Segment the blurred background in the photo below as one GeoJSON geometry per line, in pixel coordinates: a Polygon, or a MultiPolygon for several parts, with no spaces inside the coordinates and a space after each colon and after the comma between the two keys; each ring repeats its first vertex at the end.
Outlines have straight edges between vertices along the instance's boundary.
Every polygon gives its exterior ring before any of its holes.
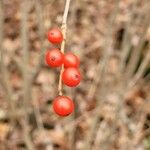
{"type": "Polygon", "coordinates": [[[81,60],[80,70],[82,73],[82,81],[78,87],[71,89],[63,85],[63,93],[73,99],[75,103],[75,109],[74,113],[67,117],[59,117],[53,112],[52,105],[52,101],[58,94],[58,83],[60,68],[56,69],[52,69],[45,65],[44,58],[45,51],[54,46],[47,41],[46,34],[50,29],[56,27],[60,28],[62,23],[62,18],[65,4],[65,0],[0,0],[0,150],[84,150],[150,150],[150,0],[71,0],[67,23],[67,37],[66,41],[65,52],[70,51],[76,54],[81,60]]]}

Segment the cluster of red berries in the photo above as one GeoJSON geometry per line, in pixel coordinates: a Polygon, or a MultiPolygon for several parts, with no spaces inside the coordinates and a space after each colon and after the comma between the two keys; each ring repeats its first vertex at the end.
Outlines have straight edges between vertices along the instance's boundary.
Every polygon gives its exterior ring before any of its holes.
{"type": "MultiPolygon", "coordinates": [[[[80,62],[77,56],[70,52],[66,54],[64,54],[57,48],[53,48],[49,50],[48,50],[45,56],[45,61],[47,64],[49,66],[54,68],[55,67],[59,67],[63,65],[64,66],[64,70],[62,74],[62,80],[64,84],[70,87],[74,87],[78,85],[79,84],[81,79],[81,75],[78,69],[80,62]]],[[[70,114],[72,113],[74,109],[74,105],[73,101],[69,98],[65,96],[59,96],[55,98],[53,102],[53,108],[56,113],[61,116],[65,116],[70,114]]],[[[53,44],[60,44],[63,40],[63,36],[62,32],[58,29],[53,29],[48,32],[48,36],[47,37],[49,42],[50,42],[53,44]]]]}

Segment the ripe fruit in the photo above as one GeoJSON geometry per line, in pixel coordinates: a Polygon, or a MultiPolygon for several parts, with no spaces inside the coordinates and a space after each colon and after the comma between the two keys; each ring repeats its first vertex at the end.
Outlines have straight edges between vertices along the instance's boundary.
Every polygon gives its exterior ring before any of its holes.
{"type": "Polygon", "coordinates": [[[51,29],[48,33],[47,37],[50,42],[54,44],[58,44],[62,42],[63,41],[63,37],[62,32],[58,29],[51,29]]]}
{"type": "Polygon", "coordinates": [[[48,50],[48,51],[45,56],[45,60],[48,66],[49,65],[51,67],[58,67],[62,65],[63,61],[63,55],[60,51],[59,49],[55,48],[54,49],[48,50]]]}
{"type": "Polygon", "coordinates": [[[78,57],[72,53],[67,53],[64,57],[64,67],[66,68],[70,67],[74,67],[77,68],[78,67],[80,63],[78,57]]]}
{"type": "Polygon", "coordinates": [[[72,113],[74,109],[74,104],[72,100],[66,96],[59,96],[55,98],[53,102],[53,108],[56,113],[61,116],[66,116],[72,113]]]}
{"type": "Polygon", "coordinates": [[[78,69],[76,68],[70,67],[72,68],[69,68],[65,69],[62,75],[62,79],[65,85],[66,84],[68,86],[73,87],[77,86],[80,82],[81,78],[81,75],[78,69]]]}

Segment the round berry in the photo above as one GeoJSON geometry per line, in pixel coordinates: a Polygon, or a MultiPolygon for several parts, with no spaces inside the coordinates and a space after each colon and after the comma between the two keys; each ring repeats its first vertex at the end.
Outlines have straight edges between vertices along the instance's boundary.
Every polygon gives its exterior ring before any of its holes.
{"type": "Polygon", "coordinates": [[[71,67],[75,67],[75,68],[79,67],[80,62],[77,56],[72,53],[68,52],[70,53],[67,53],[64,57],[64,67],[66,68],[71,67]]]}
{"type": "Polygon", "coordinates": [[[55,48],[53,49],[48,50],[48,51],[45,56],[45,60],[48,66],[53,67],[58,67],[62,65],[63,63],[63,55],[60,51],[59,49],[55,48]]]}
{"type": "Polygon", "coordinates": [[[63,37],[62,32],[58,29],[51,29],[48,33],[47,37],[50,42],[54,44],[58,44],[62,42],[63,41],[63,37]]]}
{"type": "Polygon", "coordinates": [[[73,87],[77,86],[80,82],[81,78],[81,75],[78,69],[76,68],[70,67],[72,68],[69,68],[65,69],[62,75],[62,80],[64,83],[65,84],[68,86],[73,87]]]}
{"type": "Polygon", "coordinates": [[[59,96],[55,98],[53,102],[53,108],[56,113],[57,114],[61,116],[66,116],[72,113],[74,109],[74,104],[72,100],[66,96],[59,96]]]}

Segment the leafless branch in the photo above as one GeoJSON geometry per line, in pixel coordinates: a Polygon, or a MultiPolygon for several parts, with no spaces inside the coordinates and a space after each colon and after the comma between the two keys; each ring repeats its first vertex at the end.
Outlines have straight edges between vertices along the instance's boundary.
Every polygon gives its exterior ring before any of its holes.
{"type": "Polygon", "coordinates": [[[21,123],[23,128],[24,138],[26,145],[29,150],[34,150],[34,148],[30,135],[29,130],[28,117],[28,113],[25,111],[28,109],[29,99],[31,98],[30,93],[30,83],[28,82],[29,78],[28,74],[29,72],[28,68],[29,56],[29,48],[28,33],[28,26],[27,22],[28,18],[28,7],[26,6],[30,5],[30,2],[28,0],[24,0],[21,5],[22,14],[21,27],[22,25],[21,32],[22,43],[23,55],[23,95],[23,105],[24,115],[24,119],[21,120],[21,123]]]}
{"type": "Polygon", "coordinates": [[[144,59],[137,72],[131,80],[129,84],[129,87],[133,87],[142,77],[146,69],[150,63],[150,49],[148,49],[148,51],[144,59]]]}
{"type": "Polygon", "coordinates": [[[13,123],[14,120],[13,119],[15,115],[15,106],[13,100],[14,100],[13,98],[12,89],[9,85],[9,74],[7,69],[4,63],[4,53],[5,53],[2,44],[3,46],[2,42],[3,44],[3,38],[4,34],[3,36],[4,26],[4,14],[3,3],[4,2],[0,1],[0,52],[1,50],[0,55],[0,71],[1,75],[0,82],[3,87],[3,88],[5,92],[5,97],[7,101],[8,99],[8,102],[10,109],[9,115],[11,115],[10,118],[11,122],[13,123]]]}
{"type": "Polygon", "coordinates": [[[129,80],[130,77],[131,79],[131,77],[133,74],[137,66],[138,61],[140,57],[141,53],[145,40],[145,38],[144,38],[146,33],[149,26],[150,20],[149,22],[150,18],[150,9],[149,4],[146,12],[145,22],[144,20],[143,25],[143,31],[141,36],[140,39],[139,45],[136,47],[134,49],[131,55],[130,60],[127,66],[127,67],[126,71],[127,70],[126,74],[129,80]]]}
{"type": "Polygon", "coordinates": [[[39,102],[37,100],[37,96],[36,95],[37,91],[35,91],[36,93],[33,92],[33,100],[35,100],[34,106],[33,107],[36,120],[38,128],[38,129],[43,136],[44,139],[43,139],[46,146],[46,150],[53,150],[52,147],[51,139],[48,137],[45,131],[41,115],[40,111],[39,102]]]}
{"type": "MultiPolygon", "coordinates": [[[[88,94],[88,98],[92,98],[93,97],[95,93],[101,78],[105,75],[106,71],[106,66],[108,62],[113,50],[112,47],[112,42],[113,44],[112,37],[112,31],[113,33],[111,26],[113,26],[113,25],[115,21],[118,10],[118,0],[116,0],[115,3],[115,8],[111,16],[108,25],[109,23],[108,31],[106,37],[105,50],[107,51],[104,53],[104,57],[103,60],[100,59],[97,66],[98,67],[96,72],[95,73],[95,78],[94,78],[95,80],[91,87],[89,92],[88,94]]],[[[98,121],[98,114],[96,114],[93,119],[93,124],[92,122],[91,129],[89,131],[88,135],[87,135],[85,140],[84,147],[83,149],[86,150],[90,150],[91,148],[91,143],[93,139],[93,138],[95,135],[95,131],[98,121]]],[[[97,102],[98,108],[101,101],[99,97],[99,95],[98,93],[97,102]]],[[[101,89],[101,98],[104,98],[103,91],[105,89],[101,89]]],[[[102,83],[104,83],[104,78],[103,78],[102,83]]],[[[102,88],[103,86],[104,88],[104,84],[102,84],[102,88]]]]}
{"type": "Polygon", "coordinates": [[[133,2],[133,6],[131,10],[130,11],[131,16],[129,22],[126,24],[125,31],[123,38],[123,41],[121,47],[122,52],[121,57],[121,62],[120,66],[121,72],[125,69],[126,62],[127,56],[128,58],[129,52],[130,50],[132,45],[131,44],[131,40],[130,27],[132,22],[134,18],[134,13],[137,8],[137,4],[138,4],[140,0],[135,1],[133,2]]]}
{"type": "Polygon", "coordinates": [[[42,6],[38,3],[41,3],[37,0],[35,0],[36,8],[35,6],[36,10],[36,13],[38,17],[37,19],[38,23],[38,26],[39,32],[38,32],[40,40],[41,48],[41,50],[39,54],[39,60],[36,66],[35,65],[35,69],[34,69],[32,74],[30,78],[30,82],[32,83],[36,78],[36,77],[38,74],[43,64],[43,60],[46,49],[45,45],[44,44],[44,39],[45,35],[44,32],[45,34],[44,30],[43,17],[43,11],[42,6]]]}
{"type": "MultiPolygon", "coordinates": [[[[63,17],[61,29],[62,28],[63,39],[64,38],[61,45],[61,52],[64,53],[66,39],[66,35],[67,25],[67,20],[69,9],[70,4],[70,0],[66,0],[66,1],[63,17]]],[[[62,65],[60,73],[59,80],[58,89],[59,95],[62,95],[62,89],[63,91],[62,87],[63,89],[62,85],[63,87],[62,82],[62,74],[64,70],[64,66],[62,65]]]]}

